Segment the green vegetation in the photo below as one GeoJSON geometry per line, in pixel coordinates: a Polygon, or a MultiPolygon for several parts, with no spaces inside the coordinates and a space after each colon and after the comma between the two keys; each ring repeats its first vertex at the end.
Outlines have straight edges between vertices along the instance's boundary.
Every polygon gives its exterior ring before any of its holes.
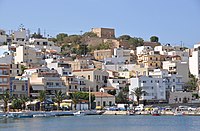
{"type": "Polygon", "coordinates": [[[21,70],[23,75],[24,71],[25,70],[29,68],[23,65],[21,65],[21,70]]]}
{"type": "Polygon", "coordinates": [[[12,108],[14,109],[18,109],[19,112],[19,109],[22,109],[22,101],[18,98],[16,98],[12,100],[12,108]]]}
{"type": "Polygon", "coordinates": [[[10,100],[9,94],[9,90],[6,91],[2,93],[4,94],[1,96],[2,101],[3,99],[4,107],[4,112],[7,112],[8,104],[9,98],[10,100]]]}
{"type": "Polygon", "coordinates": [[[116,90],[108,90],[107,93],[115,96],[116,94],[116,90]]]}
{"type": "Polygon", "coordinates": [[[197,77],[196,79],[194,75],[190,74],[189,73],[189,77],[190,79],[187,84],[187,89],[188,91],[192,91],[196,90],[196,89],[198,86],[198,81],[197,77]]]}
{"type": "Polygon", "coordinates": [[[159,38],[156,36],[151,36],[150,39],[151,42],[159,42],[159,38]]]}
{"type": "MultiPolygon", "coordinates": [[[[73,92],[75,93],[70,93],[70,99],[72,99],[74,105],[74,109],[76,109],[76,104],[80,103],[82,99],[83,100],[89,100],[89,93],[83,92],[73,92]]],[[[91,95],[91,103],[94,102],[95,98],[95,96],[93,95],[91,95]]]]}
{"type": "Polygon", "coordinates": [[[128,97],[129,88],[127,84],[125,88],[123,88],[123,91],[122,89],[116,97],[116,103],[128,103],[129,102],[128,97]]]}
{"type": "Polygon", "coordinates": [[[66,96],[63,92],[62,94],[62,91],[57,91],[55,92],[55,96],[54,100],[57,104],[57,110],[59,110],[60,104],[62,101],[63,100],[67,97],[66,96]]]}
{"type": "Polygon", "coordinates": [[[143,92],[141,87],[139,87],[135,89],[132,93],[136,96],[137,102],[138,106],[139,104],[139,100],[144,93],[146,93],[144,90],[143,92]]]}
{"type": "Polygon", "coordinates": [[[138,47],[136,46],[141,46],[145,43],[143,43],[144,41],[142,38],[138,37],[132,37],[128,35],[123,35],[119,37],[118,36],[118,40],[120,40],[127,41],[129,45],[130,45],[134,48],[138,47]]]}
{"type": "Polygon", "coordinates": [[[46,92],[44,91],[40,91],[39,93],[39,97],[38,98],[40,102],[40,111],[42,111],[42,102],[44,102],[46,98],[46,92]]]}

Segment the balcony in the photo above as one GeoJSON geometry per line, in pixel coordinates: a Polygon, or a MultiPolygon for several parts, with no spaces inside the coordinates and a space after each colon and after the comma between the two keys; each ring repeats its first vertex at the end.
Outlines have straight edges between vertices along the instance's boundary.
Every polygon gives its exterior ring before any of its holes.
{"type": "Polygon", "coordinates": [[[6,82],[0,82],[0,85],[8,85],[10,83],[6,82]]]}
{"type": "Polygon", "coordinates": [[[0,73],[0,76],[6,76],[10,74],[7,72],[2,72],[4,73],[0,73]]]}
{"type": "Polygon", "coordinates": [[[183,85],[185,83],[183,82],[176,82],[176,85],[183,85]]]}
{"type": "Polygon", "coordinates": [[[48,89],[54,89],[67,88],[64,86],[57,86],[53,85],[49,85],[45,87],[48,89]]]}

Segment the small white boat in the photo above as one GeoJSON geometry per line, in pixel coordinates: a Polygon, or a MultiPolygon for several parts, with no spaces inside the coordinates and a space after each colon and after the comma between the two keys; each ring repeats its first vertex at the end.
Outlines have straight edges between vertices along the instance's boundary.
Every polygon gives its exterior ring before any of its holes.
{"type": "Polygon", "coordinates": [[[176,112],[175,111],[174,116],[183,116],[185,114],[182,112],[176,112]]]}
{"type": "Polygon", "coordinates": [[[81,111],[78,111],[74,113],[73,112],[74,116],[84,116],[85,114],[85,113],[81,111]]]}

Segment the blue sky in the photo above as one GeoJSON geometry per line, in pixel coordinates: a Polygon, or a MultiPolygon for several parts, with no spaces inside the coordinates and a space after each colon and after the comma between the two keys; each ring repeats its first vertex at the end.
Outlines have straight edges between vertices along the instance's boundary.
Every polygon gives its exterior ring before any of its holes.
{"type": "Polygon", "coordinates": [[[187,46],[192,47],[196,43],[200,42],[200,0],[131,0],[0,0],[0,28],[7,30],[16,30],[21,23],[32,32],[36,32],[39,27],[42,33],[45,29],[47,33],[53,36],[61,31],[70,34],[80,34],[81,29],[84,32],[90,31],[91,28],[96,27],[107,27],[116,29],[116,37],[125,34],[137,37],[141,37],[145,40],[148,40],[153,34],[159,37],[161,43],[170,43],[174,45],[180,45],[181,41],[187,46]]]}

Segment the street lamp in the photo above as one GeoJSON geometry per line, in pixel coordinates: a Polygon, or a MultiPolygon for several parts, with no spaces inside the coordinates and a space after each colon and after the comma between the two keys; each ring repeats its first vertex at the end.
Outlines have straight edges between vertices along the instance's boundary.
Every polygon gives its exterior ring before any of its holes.
{"type": "Polygon", "coordinates": [[[103,88],[100,88],[101,96],[101,104],[100,102],[101,109],[103,107],[102,104],[102,97],[104,90],[103,88]]]}

